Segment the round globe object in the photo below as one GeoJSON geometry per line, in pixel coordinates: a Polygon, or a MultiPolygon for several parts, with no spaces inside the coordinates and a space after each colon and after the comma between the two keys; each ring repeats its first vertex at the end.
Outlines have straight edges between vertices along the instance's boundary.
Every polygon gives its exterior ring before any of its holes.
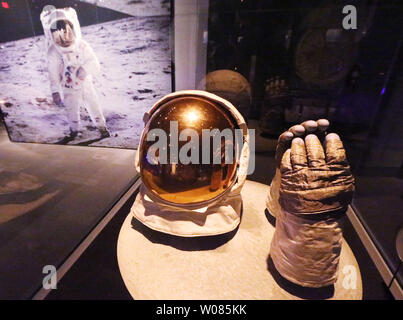
{"type": "Polygon", "coordinates": [[[199,83],[199,88],[204,89],[209,92],[213,93],[231,102],[235,106],[245,119],[247,119],[251,103],[251,88],[246,78],[239,73],[231,70],[217,70],[207,74],[205,78],[199,83]]]}
{"type": "Polygon", "coordinates": [[[231,187],[235,183],[240,149],[236,133],[238,126],[236,121],[229,111],[213,100],[198,96],[181,96],[168,101],[154,111],[144,129],[140,143],[140,170],[142,181],[152,196],[163,203],[184,207],[193,206],[201,206],[212,202],[225,194],[231,187]]]}

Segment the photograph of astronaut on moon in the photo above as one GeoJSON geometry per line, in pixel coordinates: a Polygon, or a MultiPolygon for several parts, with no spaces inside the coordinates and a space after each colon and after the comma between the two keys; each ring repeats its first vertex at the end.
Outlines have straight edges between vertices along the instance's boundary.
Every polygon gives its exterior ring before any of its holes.
{"type": "Polygon", "coordinates": [[[32,25],[32,36],[0,43],[0,108],[11,142],[22,142],[127,148],[137,148],[143,126],[143,114],[159,99],[172,91],[171,66],[171,44],[170,0],[158,0],[128,1],[124,0],[110,1],[93,0],[75,1],[30,1],[29,19],[23,22],[32,25]]]}

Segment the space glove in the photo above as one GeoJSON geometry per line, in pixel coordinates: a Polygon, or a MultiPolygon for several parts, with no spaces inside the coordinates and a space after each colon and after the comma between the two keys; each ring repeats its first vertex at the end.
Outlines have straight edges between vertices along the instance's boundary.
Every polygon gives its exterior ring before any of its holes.
{"type": "Polygon", "coordinates": [[[292,282],[305,287],[322,287],[334,284],[337,279],[339,261],[342,244],[342,218],[352,198],[354,189],[354,179],[351,173],[342,142],[337,134],[331,133],[324,138],[324,148],[317,135],[309,134],[304,139],[297,137],[292,140],[291,147],[283,153],[280,164],[280,171],[281,177],[279,189],[279,203],[281,209],[276,217],[276,228],[271,245],[270,255],[277,270],[282,276],[292,282]]]}
{"type": "Polygon", "coordinates": [[[302,124],[293,126],[289,130],[282,133],[279,137],[277,145],[275,158],[276,164],[276,169],[274,178],[272,180],[268,197],[266,201],[266,205],[270,214],[276,216],[280,210],[279,197],[279,192],[281,180],[281,175],[280,168],[282,157],[285,151],[291,146],[291,142],[294,137],[299,137],[304,136],[307,134],[313,133],[317,134],[322,139],[326,130],[329,126],[329,121],[325,119],[321,119],[316,121],[311,120],[303,122],[302,124]]]}
{"type": "Polygon", "coordinates": [[[62,100],[60,94],[58,92],[54,92],[53,94],[52,92],[52,97],[53,101],[56,105],[60,107],[63,106],[62,100]]]}
{"type": "Polygon", "coordinates": [[[325,141],[325,151],[317,136],[313,134],[306,135],[305,140],[298,137],[293,139],[291,149],[286,150],[282,158],[280,167],[281,177],[281,181],[279,191],[279,202],[282,210],[299,215],[341,210],[346,210],[348,205],[352,199],[354,188],[354,179],[351,173],[342,142],[337,134],[331,133],[326,136],[325,141]]]}

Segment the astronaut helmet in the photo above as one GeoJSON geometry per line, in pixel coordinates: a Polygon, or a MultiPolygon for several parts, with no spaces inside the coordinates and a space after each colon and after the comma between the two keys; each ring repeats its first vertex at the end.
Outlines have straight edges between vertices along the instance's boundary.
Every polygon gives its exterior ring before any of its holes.
{"type": "Polygon", "coordinates": [[[143,184],[147,189],[149,197],[153,200],[166,205],[189,209],[204,207],[218,202],[227,195],[242,182],[245,176],[244,171],[248,164],[249,150],[245,147],[245,143],[248,139],[248,133],[245,120],[235,107],[228,101],[208,92],[197,90],[184,90],[167,95],[156,103],[145,116],[145,126],[141,137],[138,155],[138,165],[143,184]],[[165,137],[154,137],[155,133],[165,133],[165,137]],[[158,144],[162,138],[166,144],[158,144]]]}
{"type": "Polygon", "coordinates": [[[57,9],[51,6],[45,6],[40,16],[40,17],[44,31],[47,47],[54,45],[61,49],[65,49],[70,47],[75,44],[76,40],[81,38],[81,30],[76,11],[72,8],[63,8],[57,9]]]}

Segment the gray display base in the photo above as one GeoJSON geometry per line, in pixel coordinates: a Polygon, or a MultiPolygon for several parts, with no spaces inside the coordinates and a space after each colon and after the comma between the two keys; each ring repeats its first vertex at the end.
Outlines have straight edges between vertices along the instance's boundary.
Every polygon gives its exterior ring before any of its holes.
{"type": "Polygon", "coordinates": [[[269,189],[268,185],[247,181],[242,191],[244,209],[241,223],[238,229],[228,235],[191,239],[172,236],[153,231],[144,226],[129,214],[121,229],[117,246],[118,263],[123,280],[132,297],[136,299],[278,299],[342,299],[357,300],[362,299],[362,282],[358,264],[348,244],[344,240],[341,254],[338,280],[334,286],[318,289],[303,288],[292,284],[281,277],[275,270],[269,257],[270,245],[275,229],[269,221],[270,217],[265,212],[265,202],[269,189]]]}

